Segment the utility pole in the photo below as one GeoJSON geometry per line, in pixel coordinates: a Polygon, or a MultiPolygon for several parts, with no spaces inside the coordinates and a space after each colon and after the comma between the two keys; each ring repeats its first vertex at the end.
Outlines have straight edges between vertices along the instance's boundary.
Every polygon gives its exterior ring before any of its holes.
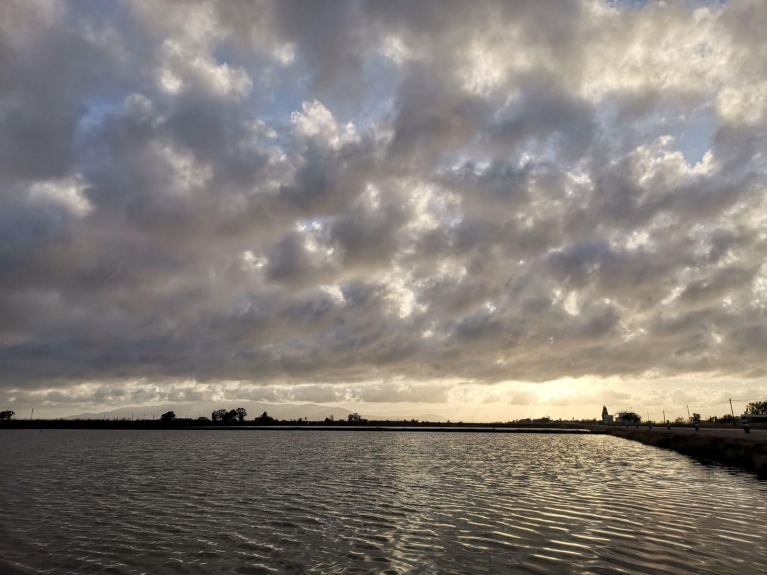
{"type": "Polygon", "coordinates": [[[732,418],[733,426],[736,426],[735,416],[734,415],[734,411],[731,398],[729,398],[730,405],[731,409],[732,418]]]}
{"type": "Polygon", "coordinates": [[[34,419],[33,418],[34,411],[33,407],[31,411],[30,420],[34,419]]]}
{"type": "Polygon", "coordinates": [[[688,405],[686,406],[688,413],[688,423],[690,422],[691,418],[689,410],[689,406],[688,405]]]}

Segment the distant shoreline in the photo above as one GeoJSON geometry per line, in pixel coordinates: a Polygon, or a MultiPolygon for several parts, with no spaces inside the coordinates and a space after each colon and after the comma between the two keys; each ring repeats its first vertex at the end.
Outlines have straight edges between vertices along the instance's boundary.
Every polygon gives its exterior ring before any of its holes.
{"type": "Polygon", "coordinates": [[[270,431],[312,431],[383,432],[435,432],[458,433],[527,433],[550,434],[590,434],[592,430],[577,428],[551,428],[533,427],[527,428],[495,426],[463,426],[449,427],[387,426],[366,426],[249,426],[231,427],[221,426],[209,428],[178,428],[176,429],[201,430],[270,431]]]}
{"type": "Polygon", "coordinates": [[[211,423],[198,424],[188,421],[163,422],[156,420],[122,421],[106,420],[13,420],[0,423],[0,429],[46,429],[147,430],[222,431],[310,431],[385,432],[435,432],[458,433],[527,433],[550,434],[589,434],[593,431],[582,426],[569,424],[543,425],[507,424],[484,424],[412,422],[369,422],[365,424],[350,424],[342,422],[331,425],[322,424],[318,422],[302,423],[289,422],[259,425],[248,422],[234,425],[215,425],[211,423]]]}

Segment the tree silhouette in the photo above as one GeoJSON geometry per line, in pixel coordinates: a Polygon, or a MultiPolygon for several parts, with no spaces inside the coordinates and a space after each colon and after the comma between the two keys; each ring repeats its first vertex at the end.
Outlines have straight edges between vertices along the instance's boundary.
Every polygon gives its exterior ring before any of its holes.
{"type": "Polygon", "coordinates": [[[754,415],[767,415],[767,401],[758,401],[756,402],[752,402],[747,405],[747,412],[754,415]]]}
{"type": "Polygon", "coordinates": [[[162,413],[160,420],[163,422],[170,422],[176,419],[176,415],[173,411],[169,411],[163,414],[162,413]]]}
{"type": "Polygon", "coordinates": [[[6,410],[8,411],[4,411],[0,412],[0,420],[10,420],[15,414],[15,412],[11,410],[6,410]]]}
{"type": "Polygon", "coordinates": [[[224,414],[222,419],[224,423],[230,423],[234,422],[237,418],[238,414],[236,410],[232,409],[224,414]]]}
{"type": "Polygon", "coordinates": [[[212,417],[213,422],[217,422],[222,421],[224,420],[227,413],[228,412],[224,409],[219,409],[212,412],[212,417]]]}
{"type": "Polygon", "coordinates": [[[241,407],[240,407],[235,410],[239,421],[240,423],[244,422],[244,421],[247,416],[247,412],[245,408],[241,407]]]}
{"type": "Polygon", "coordinates": [[[362,418],[359,414],[355,412],[356,413],[349,414],[346,420],[350,423],[366,423],[367,421],[368,420],[362,418]]]}
{"type": "Polygon", "coordinates": [[[641,417],[637,414],[633,412],[623,412],[619,414],[619,419],[624,423],[637,424],[641,423],[641,417]]]}

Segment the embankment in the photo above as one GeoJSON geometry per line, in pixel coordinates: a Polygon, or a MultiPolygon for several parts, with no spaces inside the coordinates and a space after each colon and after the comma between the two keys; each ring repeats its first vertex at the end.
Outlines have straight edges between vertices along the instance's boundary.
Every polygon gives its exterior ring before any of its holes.
{"type": "Polygon", "coordinates": [[[761,479],[767,479],[767,443],[759,441],[749,441],[744,439],[728,437],[714,437],[706,435],[679,434],[627,429],[607,429],[605,433],[645,444],[675,451],[679,453],[693,457],[703,462],[713,462],[753,472],[761,479]]]}

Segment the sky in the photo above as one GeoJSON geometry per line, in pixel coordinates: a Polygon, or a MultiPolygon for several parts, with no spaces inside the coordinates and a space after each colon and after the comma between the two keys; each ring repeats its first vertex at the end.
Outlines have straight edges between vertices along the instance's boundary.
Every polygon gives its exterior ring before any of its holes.
{"type": "Polygon", "coordinates": [[[728,397],[739,401],[767,398],[767,5],[762,1],[478,0],[199,1],[187,0],[6,0],[0,3],[0,409],[53,417],[136,406],[312,402],[372,414],[427,414],[484,421],[530,417],[591,418],[629,408],[658,419],[690,408],[705,415],[729,413],[728,397]]]}

